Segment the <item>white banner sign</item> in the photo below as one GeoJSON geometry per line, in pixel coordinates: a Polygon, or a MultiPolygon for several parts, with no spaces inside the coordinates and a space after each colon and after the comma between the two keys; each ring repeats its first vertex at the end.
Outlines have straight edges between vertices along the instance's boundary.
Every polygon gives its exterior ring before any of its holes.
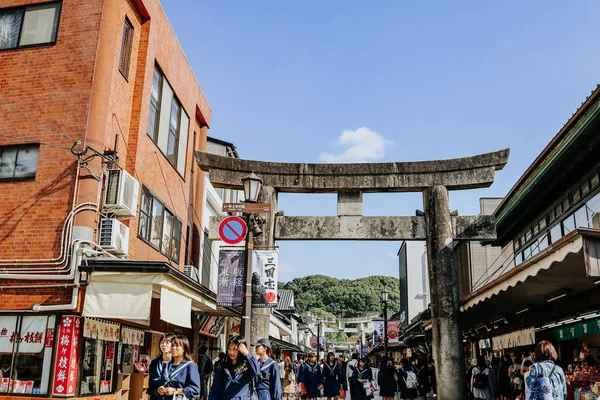
{"type": "Polygon", "coordinates": [[[492,338],[493,351],[497,351],[505,349],[509,349],[517,347],[535,345],[535,332],[533,327],[532,327],[510,333],[492,338]]]}
{"type": "Polygon", "coordinates": [[[126,344],[137,345],[144,345],[144,339],[145,333],[143,330],[125,326],[122,326],[122,343],[126,344]]]}
{"type": "Polygon", "coordinates": [[[20,332],[17,328],[17,316],[0,316],[0,353],[11,353],[13,350],[13,345],[15,345],[14,349],[17,350],[18,343],[18,353],[28,353],[33,354],[40,353],[44,347],[48,316],[23,316],[21,322],[21,327],[20,332]]]}
{"type": "Polygon", "coordinates": [[[254,260],[253,264],[252,287],[252,307],[276,307],[278,302],[277,296],[278,292],[277,284],[278,274],[278,250],[255,250],[253,253],[254,260]]]}
{"type": "Polygon", "coordinates": [[[120,324],[111,322],[98,320],[93,318],[85,318],[84,325],[83,336],[88,338],[109,341],[120,341],[120,324]]]}

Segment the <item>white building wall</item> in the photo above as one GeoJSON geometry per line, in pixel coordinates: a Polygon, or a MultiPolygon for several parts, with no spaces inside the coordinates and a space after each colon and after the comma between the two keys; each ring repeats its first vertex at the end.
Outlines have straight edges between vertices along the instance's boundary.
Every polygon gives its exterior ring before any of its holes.
{"type": "Polygon", "coordinates": [[[417,241],[406,241],[407,266],[408,300],[408,322],[428,307],[430,298],[426,248],[425,242],[417,241]]]}

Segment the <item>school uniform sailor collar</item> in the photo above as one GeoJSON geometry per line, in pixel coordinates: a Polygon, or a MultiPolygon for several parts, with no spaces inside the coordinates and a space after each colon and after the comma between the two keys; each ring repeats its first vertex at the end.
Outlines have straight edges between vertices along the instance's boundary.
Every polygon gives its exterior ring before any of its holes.
{"type": "Polygon", "coordinates": [[[326,363],[325,366],[329,369],[329,373],[333,376],[338,365],[337,363],[334,363],[333,367],[328,363],[326,363]]]}
{"type": "Polygon", "coordinates": [[[361,378],[362,378],[367,371],[367,370],[366,366],[362,371],[358,368],[356,369],[360,379],[361,378]]]}
{"type": "Polygon", "coordinates": [[[317,368],[319,368],[318,362],[312,365],[309,363],[307,363],[305,364],[309,371],[310,372],[314,374],[318,373],[317,372],[317,368]]]}

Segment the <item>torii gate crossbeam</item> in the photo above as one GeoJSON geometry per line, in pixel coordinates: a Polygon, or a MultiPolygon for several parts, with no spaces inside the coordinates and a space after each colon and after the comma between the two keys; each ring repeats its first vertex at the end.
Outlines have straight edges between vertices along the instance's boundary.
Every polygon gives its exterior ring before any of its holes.
{"type": "MultiPolygon", "coordinates": [[[[277,210],[277,192],[310,193],[338,193],[338,215],[330,217],[293,217],[272,215],[268,218],[265,231],[259,240],[271,246],[277,240],[426,240],[431,296],[433,343],[439,400],[465,400],[465,370],[462,341],[458,318],[459,308],[457,277],[453,254],[453,240],[479,240],[495,238],[495,223],[492,217],[457,217],[450,214],[448,191],[488,187],[493,183],[495,171],[502,169],[508,161],[509,149],[496,152],[456,159],[415,162],[338,164],[280,163],[237,159],[196,152],[196,160],[201,170],[210,171],[210,181],[215,187],[241,189],[241,178],[252,171],[263,179],[263,200],[271,204],[273,210],[277,210]],[[422,192],[424,200],[424,215],[405,217],[362,217],[362,195],[366,192],[422,192]]],[[[255,319],[253,311],[252,332],[260,332],[262,337],[268,335],[268,322],[258,311],[255,319]]],[[[220,219],[212,217],[210,227],[212,238],[220,219]]]]}

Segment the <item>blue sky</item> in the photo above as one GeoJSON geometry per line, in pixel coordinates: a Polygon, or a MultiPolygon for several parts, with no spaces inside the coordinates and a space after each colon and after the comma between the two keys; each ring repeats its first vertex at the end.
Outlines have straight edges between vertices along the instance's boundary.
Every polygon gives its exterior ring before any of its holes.
{"type": "MultiPolygon", "coordinates": [[[[494,185],[487,189],[451,193],[451,206],[463,215],[479,213],[479,197],[501,197],[507,192],[600,80],[600,44],[597,20],[600,4],[596,1],[455,1],[404,2],[400,1],[238,1],[162,0],[166,12],[214,113],[209,135],[235,143],[243,158],[289,162],[356,161],[406,161],[461,157],[510,147],[511,154],[507,168],[497,173],[494,185]]],[[[280,242],[281,280],[318,273],[343,278],[382,275],[398,276],[398,242],[280,242]]],[[[421,194],[365,194],[364,215],[411,215],[422,206],[421,194]]],[[[282,195],[279,206],[288,215],[336,215],[336,195],[282,195]]]]}

